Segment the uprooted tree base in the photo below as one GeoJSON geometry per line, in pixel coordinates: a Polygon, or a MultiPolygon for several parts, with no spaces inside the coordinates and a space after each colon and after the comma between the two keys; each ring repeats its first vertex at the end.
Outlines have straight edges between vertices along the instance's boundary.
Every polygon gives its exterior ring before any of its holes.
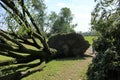
{"type": "Polygon", "coordinates": [[[80,56],[84,56],[84,52],[88,49],[90,45],[88,41],[86,41],[82,35],[78,33],[71,33],[67,34],[58,34],[53,36],[49,38],[48,43],[50,47],[55,49],[59,52],[58,53],[56,56],[57,58],[60,57],[69,57],[78,56],[76,57],[80,56]]]}

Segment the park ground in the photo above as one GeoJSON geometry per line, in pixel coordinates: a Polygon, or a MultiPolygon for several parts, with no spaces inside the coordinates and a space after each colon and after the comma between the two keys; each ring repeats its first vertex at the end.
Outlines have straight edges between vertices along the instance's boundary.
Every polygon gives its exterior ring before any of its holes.
{"type": "MultiPolygon", "coordinates": [[[[45,65],[46,67],[42,70],[43,71],[37,72],[22,79],[23,80],[87,80],[87,78],[86,71],[87,73],[88,66],[91,62],[93,57],[92,56],[94,55],[90,54],[92,53],[92,48],[90,45],[90,47],[86,52],[85,54],[90,55],[92,55],[90,58],[90,56],[81,58],[80,57],[74,58],[70,58],[60,59],[52,60],[52,61],[45,65]]],[[[92,44],[92,39],[96,37],[88,36],[84,38],[89,41],[90,44],[92,44]]],[[[10,59],[2,56],[1,55],[0,60],[3,60],[10,59]]],[[[41,67],[45,64],[43,63],[44,64],[38,67],[41,67]]]]}
{"type": "MultiPolygon", "coordinates": [[[[91,62],[93,57],[87,57],[81,58],[77,57],[79,58],[74,58],[58,59],[54,60],[47,64],[45,68],[44,67],[43,71],[37,72],[27,77],[22,79],[23,80],[87,80],[87,76],[86,74],[88,67],[88,66],[91,62]]],[[[89,51],[90,55],[91,53],[91,46],[86,52],[87,55],[89,51]]]]}

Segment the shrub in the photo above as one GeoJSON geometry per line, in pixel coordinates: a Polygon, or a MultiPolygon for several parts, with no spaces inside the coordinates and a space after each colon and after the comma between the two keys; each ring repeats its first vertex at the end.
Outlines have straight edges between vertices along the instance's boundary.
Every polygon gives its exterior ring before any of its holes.
{"type": "Polygon", "coordinates": [[[96,58],[93,59],[93,63],[91,64],[90,65],[88,70],[88,74],[87,72],[89,79],[90,80],[119,80],[120,78],[119,76],[120,72],[120,65],[119,58],[117,52],[111,49],[107,49],[103,55],[103,53],[99,53],[96,57],[96,58]]]}
{"type": "Polygon", "coordinates": [[[88,70],[87,74],[88,76],[88,80],[120,80],[120,75],[119,77],[120,71],[120,56],[118,51],[117,53],[117,49],[116,46],[112,45],[114,44],[107,39],[102,37],[100,39],[99,37],[97,41],[95,41],[94,45],[95,49],[98,53],[94,59],[92,60],[92,64],[90,64],[88,70]]]}

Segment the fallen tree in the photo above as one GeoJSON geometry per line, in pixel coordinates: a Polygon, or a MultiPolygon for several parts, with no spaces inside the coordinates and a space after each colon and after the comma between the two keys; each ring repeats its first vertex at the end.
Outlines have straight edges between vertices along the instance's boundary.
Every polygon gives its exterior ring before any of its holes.
{"type": "MultiPolygon", "coordinates": [[[[0,55],[7,56],[7,57],[11,57],[13,58],[12,60],[8,60],[0,62],[0,66],[14,65],[20,65],[21,63],[21,68],[26,67],[28,67],[27,71],[29,68],[33,68],[41,64],[41,63],[45,61],[47,63],[50,59],[53,53],[49,47],[46,41],[46,39],[42,33],[42,32],[38,26],[35,22],[33,18],[28,10],[24,4],[25,1],[23,0],[13,1],[15,0],[1,0],[0,3],[1,7],[8,12],[19,26],[17,27],[25,29],[26,32],[25,35],[28,35],[26,36],[30,38],[28,39],[22,35],[19,35],[16,30],[15,30],[10,26],[6,26],[10,28],[10,30],[9,32],[2,29],[0,29],[0,55]],[[29,63],[35,60],[39,60],[38,63],[30,65],[29,63]],[[28,49],[26,45],[35,47],[37,49],[28,49]],[[40,42],[39,44],[36,40],[37,38],[40,42]],[[26,64],[27,65],[22,65],[22,64],[26,64]],[[17,6],[16,4],[17,2],[17,6]],[[19,8],[18,6],[19,4],[19,8]]],[[[16,73],[19,74],[19,78],[21,78],[25,75],[29,74],[29,70],[28,72],[22,71],[20,71],[16,73]],[[21,73],[25,72],[24,75],[21,73]]],[[[33,69],[32,72],[37,71],[35,68],[35,70],[33,69]]],[[[18,80],[18,76],[17,79],[11,79],[14,80],[18,80]]]]}

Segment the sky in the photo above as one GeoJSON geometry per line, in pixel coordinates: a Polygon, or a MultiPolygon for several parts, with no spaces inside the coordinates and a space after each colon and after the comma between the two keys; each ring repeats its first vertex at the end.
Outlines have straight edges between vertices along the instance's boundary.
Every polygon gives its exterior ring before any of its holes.
{"type": "Polygon", "coordinates": [[[47,7],[47,12],[50,13],[51,11],[55,11],[55,12],[59,13],[61,8],[66,7],[70,8],[71,12],[72,11],[73,16],[74,20],[73,18],[73,23],[77,23],[78,24],[76,28],[75,29],[76,32],[81,32],[79,31],[85,32],[89,31],[91,27],[90,24],[91,17],[91,13],[94,8],[95,5],[94,0],[45,0],[45,3],[47,7]]]}
{"type": "MultiPolygon", "coordinates": [[[[81,32],[79,31],[84,32],[85,32],[89,31],[91,27],[90,23],[91,19],[91,13],[94,8],[95,5],[94,0],[44,0],[45,5],[46,3],[47,9],[46,11],[48,14],[52,11],[56,11],[54,12],[59,13],[61,8],[66,7],[70,8],[71,11],[73,15],[73,23],[78,25],[77,26],[75,29],[76,32],[81,32]]],[[[0,15],[0,19],[2,19],[1,17],[4,15],[1,15],[3,12],[4,11],[0,10],[0,15]]],[[[0,27],[1,25],[3,23],[0,23],[0,27]]]]}

